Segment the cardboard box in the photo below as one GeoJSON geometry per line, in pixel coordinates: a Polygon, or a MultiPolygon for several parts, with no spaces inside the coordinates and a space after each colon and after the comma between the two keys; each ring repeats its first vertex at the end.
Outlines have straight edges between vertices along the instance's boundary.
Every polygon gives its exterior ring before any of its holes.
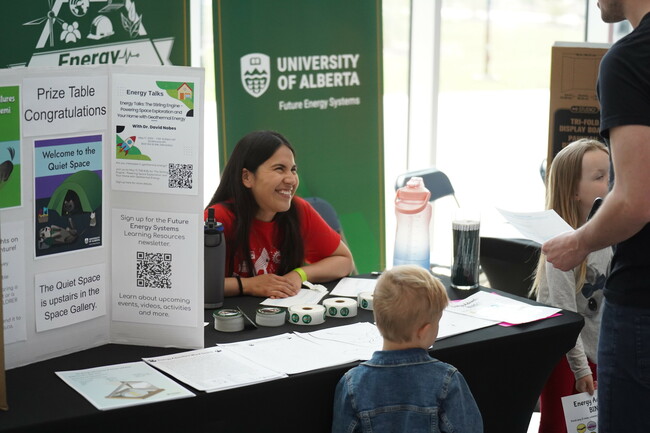
{"type": "Polygon", "coordinates": [[[556,42],[552,48],[550,94],[549,135],[547,166],[549,166],[555,154],[571,142],[581,138],[593,138],[603,141],[599,134],[600,114],[600,107],[597,96],[596,87],[600,62],[610,45],[593,43],[556,42]]]}

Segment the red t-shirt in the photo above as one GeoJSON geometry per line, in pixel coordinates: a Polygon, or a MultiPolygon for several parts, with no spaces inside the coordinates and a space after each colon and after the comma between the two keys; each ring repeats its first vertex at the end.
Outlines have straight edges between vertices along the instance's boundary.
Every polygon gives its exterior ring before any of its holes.
{"type": "MultiPolygon", "coordinates": [[[[311,205],[301,198],[294,196],[292,201],[298,212],[301,234],[304,245],[304,259],[306,263],[314,263],[331,255],[337,248],[341,239],[339,234],[328,225],[311,205]]],[[[280,237],[274,235],[277,229],[275,221],[265,222],[254,219],[251,226],[249,239],[251,260],[255,269],[254,276],[269,273],[277,273],[280,262],[281,253],[276,241],[280,237]]],[[[230,264],[230,255],[227,251],[233,251],[234,243],[235,215],[228,206],[221,204],[216,204],[212,206],[215,210],[215,219],[223,224],[226,241],[226,270],[233,269],[233,275],[247,277],[251,276],[244,262],[238,259],[231,269],[230,264]]],[[[207,219],[207,209],[203,217],[207,219]]]]}

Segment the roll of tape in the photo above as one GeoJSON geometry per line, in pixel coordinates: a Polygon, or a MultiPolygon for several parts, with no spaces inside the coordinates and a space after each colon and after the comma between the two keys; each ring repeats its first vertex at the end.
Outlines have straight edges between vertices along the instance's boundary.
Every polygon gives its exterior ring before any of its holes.
{"type": "Polygon", "coordinates": [[[358,301],[360,308],[372,311],[373,309],[373,292],[363,292],[358,295],[358,301]]]}
{"type": "Polygon", "coordinates": [[[326,309],[326,315],[329,317],[343,318],[350,317],[355,317],[357,314],[357,303],[354,299],[339,297],[334,298],[329,298],[324,300],[323,303],[326,309]]]}
{"type": "Polygon", "coordinates": [[[322,324],[325,320],[325,307],[322,305],[313,304],[315,305],[298,305],[289,307],[289,322],[298,325],[315,325],[322,324]]]}
{"type": "Polygon", "coordinates": [[[214,327],[217,331],[226,332],[236,332],[244,329],[244,319],[241,311],[234,309],[220,309],[213,312],[214,321],[214,327]]]}
{"type": "Polygon", "coordinates": [[[277,307],[265,307],[261,308],[258,308],[256,314],[256,322],[259,326],[272,327],[276,327],[281,326],[285,323],[286,313],[284,309],[277,307]]]}

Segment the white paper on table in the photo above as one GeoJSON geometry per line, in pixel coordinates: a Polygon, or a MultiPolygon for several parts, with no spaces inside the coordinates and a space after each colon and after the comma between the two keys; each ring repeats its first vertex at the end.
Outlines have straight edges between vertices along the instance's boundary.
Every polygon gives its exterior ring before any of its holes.
{"type": "Polygon", "coordinates": [[[491,326],[499,323],[498,321],[485,319],[457,313],[448,308],[446,308],[439,323],[439,329],[436,341],[456,335],[491,326]]]}
{"type": "Polygon", "coordinates": [[[593,432],[597,431],[598,411],[598,399],[596,390],[593,396],[586,392],[563,397],[561,399],[564,412],[565,421],[568,432],[583,431],[593,432]]]}
{"type": "Polygon", "coordinates": [[[357,298],[358,295],[363,292],[374,292],[377,280],[375,279],[343,277],[337,284],[330,294],[334,296],[352,297],[357,298]]]}
{"type": "Polygon", "coordinates": [[[369,360],[374,352],[383,348],[383,339],[377,328],[374,324],[367,322],[359,322],[352,324],[333,327],[307,333],[294,332],[298,337],[306,339],[320,346],[329,352],[344,354],[348,355],[356,360],[369,360]]]}
{"type": "Polygon", "coordinates": [[[78,392],[99,410],[105,410],[189,397],[194,397],[193,393],[144,362],[135,362],[78,370],[55,372],[61,379],[78,392]]]}
{"type": "Polygon", "coordinates": [[[357,360],[349,355],[329,351],[312,342],[289,333],[270,337],[217,345],[221,347],[226,347],[248,359],[254,362],[276,371],[288,374],[294,374],[353,362],[357,360]]]}
{"type": "Polygon", "coordinates": [[[287,308],[295,305],[318,304],[323,297],[329,292],[325,292],[307,289],[301,289],[297,294],[291,297],[275,299],[269,298],[266,299],[260,303],[261,305],[283,307],[287,308]]]}
{"type": "Polygon", "coordinates": [[[562,233],[575,230],[552,209],[538,212],[519,213],[498,209],[498,210],[506,219],[511,224],[526,238],[542,244],[554,237],[562,233]]]}
{"type": "Polygon", "coordinates": [[[561,309],[552,307],[532,305],[493,293],[488,293],[483,291],[479,291],[465,299],[449,303],[447,309],[453,312],[467,315],[479,318],[512,324],[519,324],[526,323],[546,318],[562,310],[561,309]]]}
{"type": "Polygon", "coordinates": [[[186,384],[198,390],[210,392],[233,388],[284,378],[287,374],[280,373],[253,362],[224,347],[210,347],[208,348],[149,358],[143,358],[145,362],[172,376],[186,384]]]}

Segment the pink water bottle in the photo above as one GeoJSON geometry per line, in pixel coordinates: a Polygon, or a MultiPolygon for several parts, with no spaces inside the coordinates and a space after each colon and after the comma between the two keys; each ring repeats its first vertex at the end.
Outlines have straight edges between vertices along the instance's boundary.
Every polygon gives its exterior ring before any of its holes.
{"type": "Polygon", "coordinates": [[[430,262],[429,227],[432,212],[432,208],[429,202],[430,192],[425,186],[421,177],[412,177],[405,186],[397,190],[395,201],[395,208],[397,220],[393,265],[414,264],[430,270],[430,262]]]}

